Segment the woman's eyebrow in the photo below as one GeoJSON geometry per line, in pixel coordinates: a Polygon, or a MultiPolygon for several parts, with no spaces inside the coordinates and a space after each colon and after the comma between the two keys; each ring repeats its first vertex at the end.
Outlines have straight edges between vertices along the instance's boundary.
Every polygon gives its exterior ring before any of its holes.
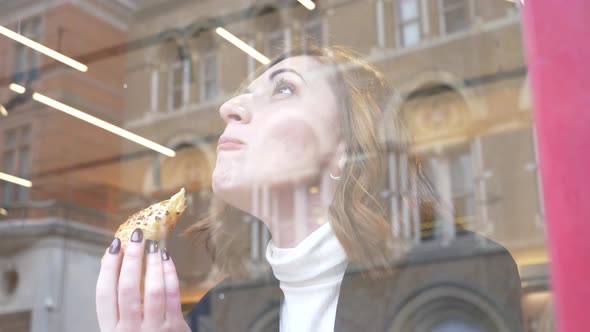
{"type": "Polygon", "coordinates": [[[282,69],[278,69],[272,72],[269,77],[269,80],[273,80],[274,77],[282,73],[286,72],[290,72],[295,74],[299,76],[307,86],[307,83],[303,76],[293,69],[287,68],[280,68],[282,69]]]}
{"type": "MultiPolygon", "coordinates": [[[[299,76],[307,86],[307,83],[303,76],[293,69],[287,68],[282,68],[274,71],[270,74],[269,79],[272,82],[273,78],[282,73],[286,72],[290,72],[295,74],[299,76]]],[[[249,94],[253,92],[250,88],[250,86],[246,86],[246,87],[240,90],[237,94],[249,94]]]]}

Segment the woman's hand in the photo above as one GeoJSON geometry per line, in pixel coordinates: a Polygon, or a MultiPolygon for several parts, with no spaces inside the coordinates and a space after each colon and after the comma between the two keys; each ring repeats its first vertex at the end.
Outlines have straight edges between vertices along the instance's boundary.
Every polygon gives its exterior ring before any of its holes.
{"type": "Polygon", "coordinates": [[[165,249],[159,250],[157,242],[149,240],[143,242],[143,232],[137,228],[133,233],[123,256],[121,252],[121,243],[119,239],[115,239],[103,257],[96,289],[96,305],[99,324],[101,332],[191,332],[183,317],[180,302],[179,282],[174,264],[165,249]],[[144,299],[142,304],[140,285],[144,254],[147,250],[144,294],[144,299]]]}

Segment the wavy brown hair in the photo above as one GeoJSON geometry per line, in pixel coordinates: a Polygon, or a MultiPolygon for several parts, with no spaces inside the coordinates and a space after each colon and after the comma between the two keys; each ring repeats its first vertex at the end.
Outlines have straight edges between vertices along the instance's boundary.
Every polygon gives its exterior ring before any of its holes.
{"type": "MultiPolygon", "coordinates": [[[[259,70],[259,74],[287,58],[304,55],[311,56],[326,65],[326,72],[338,101],[337,109],[342,138],[347,147],[347,161],[343,168],[329,212],[329,221],[336,236],[346,251],[349,262],[371,270],[376,267],[387,267],[405,251],[406,243],[392,227],[392,219],[400,220],[400,216],[394,216],[389,203],[392,198],[409,205],[417,205],[426,219],[433,218],[436,199],[434,192],[422,174],[417,159],[411,156],[408,149],[409,143],[408,135],[398,110],[400,99],[379,71],[361,59],[359,55],[345,48],[335,47],[318,48],[313,46],[302,49],[294,49],[278,57],[259,70]],[[404,154],[408,157],[405,174],[409,179],[408,194],[399,192],[396,188],[388,188],[392,182],[400,183],[398,165],[396,174],[389,174],[387,158],[404,154]],[[390,175],[396,179],[391,180],[390,175]]],[[[213,195],[209,210],[203,218],[187,230],[186,234],[196,237],[203,236],[217,269],[224,274],[239,275],[249,270],[248,241],[244,241],[244,234],[248,234],[248,224],[243,222],[245,213],[226,204],[213,195]]]]}

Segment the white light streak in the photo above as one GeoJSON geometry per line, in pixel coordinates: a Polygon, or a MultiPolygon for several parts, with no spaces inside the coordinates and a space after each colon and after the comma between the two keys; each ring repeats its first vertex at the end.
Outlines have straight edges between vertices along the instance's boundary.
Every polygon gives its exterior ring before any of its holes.
{"type": "Polygon", "coordinates": [[[1,172],[0,173],[0,180],[2,180],[14,183],[28,188],[32,187],[32,182],[28,180],[18,177],[1,172]]]}
{"type": "Polygon", "coordinates": [[[176,155],[173,150],[140,136],[86,113],[46,96],[35,92],[32,97],[35,100],[46,105],[94,125],[127,139],[170,157],[174,157],[176,155]]]}
{"type": "Polygon", "coordinates": [[[316,7],[315,3],[311,0],[298,0],[306,9],[310,10],[310,11],[315,9],[316,7]]]}
{"type": "Polygon", "coordinates": [[[269,58],[265,56],[249,45],[222,27],[218,27],[215,31],[219,35],[231,43],[235,46],[255,59],[265,65],[271,62],[270,61],[269,58]]]}
{"type": "Polygon", "coordinates": [[[15,83],[11,83],[8,88],[17,93],[22,94],[26,91],[26,88],[20,85],[15,83]]]}
{"type": "Polygon", "coordinates": [[[81,63],[54,50],[32,40],[26,37],[3,26],[0,26],[0,34],[1,34],[18,42],[48,56],[69,66],[80,71],[85,72],[89,69],[87,66],[81,63]]]}

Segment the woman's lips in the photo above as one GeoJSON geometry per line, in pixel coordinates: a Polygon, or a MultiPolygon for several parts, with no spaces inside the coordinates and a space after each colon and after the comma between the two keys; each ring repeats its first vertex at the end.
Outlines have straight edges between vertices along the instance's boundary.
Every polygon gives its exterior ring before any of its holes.
{"type": "Polygon", "coordinates": [[[231,137],[225,137],[221,136],[218,142],[217,151],[224,150],[237,150],[242,148],[244,144],[244,142],[238,139],[231,137]]]}

